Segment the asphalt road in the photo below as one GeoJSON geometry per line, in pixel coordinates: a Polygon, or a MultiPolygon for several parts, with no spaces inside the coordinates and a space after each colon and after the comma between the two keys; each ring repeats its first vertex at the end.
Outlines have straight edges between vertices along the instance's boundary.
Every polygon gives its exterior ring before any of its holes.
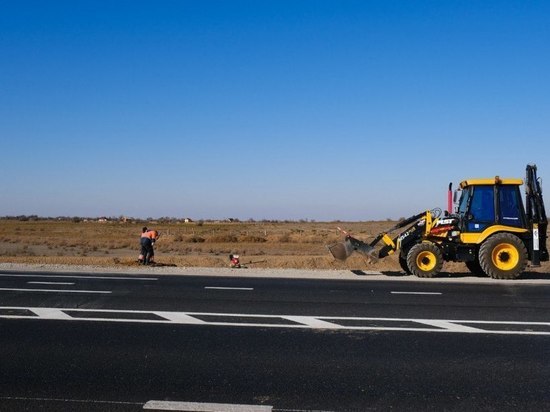
{"type": "Polygon", "coordinates": [[[523,284],[500,282],[481,284],[446,282],[406,282],[362,279],[358,281],[234,278],[179,276],[126,276],[120,275],[28,273],[0,271],[0,410],[93,411],[182,410],[226,410],[237,411],[270,410],[544,410],[550,408],[550,283],[523,284]]]}

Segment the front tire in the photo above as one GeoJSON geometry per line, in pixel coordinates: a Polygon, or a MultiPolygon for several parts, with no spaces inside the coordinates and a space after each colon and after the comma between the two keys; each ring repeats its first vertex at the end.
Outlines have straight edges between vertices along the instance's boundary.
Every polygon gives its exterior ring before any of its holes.
{"type": "Polygon", "coordinates": [[[515,279],[524,271],[527,264],[527,250],[521,239],[514,235],[509,233],[498,233],[491,236],[482,243],[479,252],[479,260],[482,270],[489,276],[496,279],[515,279]]]}
{"type": "Polygon", "coordinates": [[[411,248],[407,255],[407,265],[411,273],[419,277],[427,278],[431,278],[439,274],[443,265],[443,256],[441,251],[438,246],[430,242],[423,242],[418,244],[417,244],[411,248]]]}
{"type": "Polygon", "coordinates": [[[412,273],[408,266],[406,258],[400,255],[399,258],[399,263],[401,268],[405,273],[407,275],[411,275],[412,273]]]}

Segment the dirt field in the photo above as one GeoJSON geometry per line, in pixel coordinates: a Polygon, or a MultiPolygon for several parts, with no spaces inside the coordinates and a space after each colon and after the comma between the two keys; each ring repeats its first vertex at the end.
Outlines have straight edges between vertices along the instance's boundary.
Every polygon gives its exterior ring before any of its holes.
{"type": "MultiPolygon", "coordinates": [[[[242,264],[257,268],[333,269],[401,271],[396,257],[392,256],[375,263],[369,263],[360,255],[356,254],[344,262],[336,261],[327,250],[327,246],[342,239],[342,235],[335,227],[340,226],[361,240],[370,241],[379,233],[393,226],[395,222],[384,221],[380,222],[341,222],[337,223],[313,222],[247,222],[146,224],[149,228],[159,230],[162,235],[155,246],[156,260],[160,265],[183,267],[229,267],[229,254],[239,253],[242,264]]],[[[139,237],[144,223],[47,221],[0,220],[0,262],[11,263],[66,264],[107,266],[137,266],[137,257],[139,253],[139,237]]],[[[443,269],[448,272],[468,272],[464,264],[448,262],[443,269]]],[[[542,267],[530,271],[550,273],[550,266],[546,261],[542,267]]]]}

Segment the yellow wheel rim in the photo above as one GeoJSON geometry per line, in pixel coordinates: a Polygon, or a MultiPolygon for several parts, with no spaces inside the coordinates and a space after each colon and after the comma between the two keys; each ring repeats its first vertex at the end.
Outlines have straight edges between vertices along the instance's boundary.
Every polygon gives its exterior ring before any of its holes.
{"type": "Polygon", "coordinates": [[[496,246],[493,250],[491,255],[492,261],[495,267],[499,269],[505,271],[514,269],[518,265],[520,256],[517,248],[513,245],[509,243],[501,243],[496,246]]]}
{"type": "Polygon", "coordinates": [[[433,270],[436,266],[437,258],[433,252],[427,251],[422,251],[417,255],[416,262],[418,268],[422,271],[427,272],[433,270]]]}

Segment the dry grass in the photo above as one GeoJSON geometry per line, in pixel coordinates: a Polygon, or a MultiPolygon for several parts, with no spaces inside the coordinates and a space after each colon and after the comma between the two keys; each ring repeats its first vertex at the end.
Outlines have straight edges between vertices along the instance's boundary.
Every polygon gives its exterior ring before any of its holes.
{"type": "MultiPolygon", "coordinates": [[[[352,222],[348,223],[298,222],[273,223],[269,222],[211,223],[183,223],[147,225],[161,232],[161,236],[156,245],[156,261],[166,265],[197,267],[228,267],[230,253],[241,254],[241,263],[255,262],[249,266],[271,268],[324,269],[376,270],[400,271],[396,257],[392,256],[370,265],[359,255],[353,256],[345,262],[335,261],[325,247],[342,239],[342,235],[335,227],[340,226],[362,240],[370,241],[379,233],[393,226],[395,222],[352,222]]],[[[139,252],[139,240],[142,224],[111,222],[34,221],[0,220],[0,262],[56,264],[82,264],[106,266],[115,265],[135,265],[139,252]]],[[[445,270],[453,272],[468,272],[463,264],[446,263],[445,270]]],[[[539,271],[550,272],[550,268],[546,263],[539,271]]]]}
{"type": "MultiPolygon", "coordinates": [[[[228,265],[230,253],[240,253],[242,263],[253,261],[260,267],[329,268],[342,267],[341,263],[335,263],[325,247],[343,238],[333,223],[302,222],[298,223],[270,223],[266,222],[212,223],[185,223],[150,225],[162,233],[156,245],[156,258],[158,262],[180,266],[204,266],[224,267],[228,265]]],[[[133,263],[137,258],[142,224],[111,222],[33,221],[1,220],[0,225],[0,262],[16,262],[105,265],[133,263]]],[[[388,226],[387,222],[368,222],[364,223],[351,223],[344,225],[362,238],[374,237],[382,228],[388,226]]]]}

